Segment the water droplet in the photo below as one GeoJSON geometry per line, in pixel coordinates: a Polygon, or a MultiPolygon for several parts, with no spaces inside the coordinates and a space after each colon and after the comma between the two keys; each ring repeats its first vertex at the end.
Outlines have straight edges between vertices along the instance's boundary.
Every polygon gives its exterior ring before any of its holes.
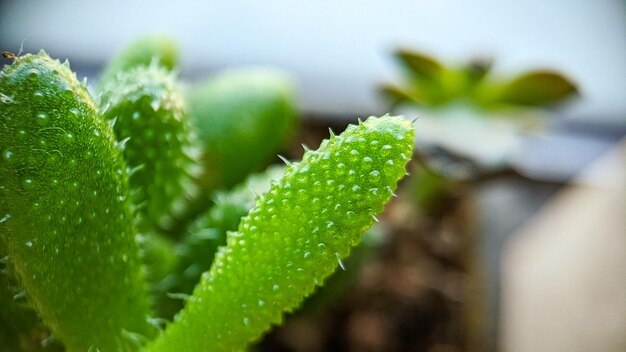
{"type": "Polygon", "coordinates": [[[76,108],[71,108],[70,111],[70,113],[76,116],[78,116],[79,112],[80,111],[76,108]]]}
{"type": "Polygon", "coordinates": [[[259,300],[258,302],[258,306],[261,307],[265,305],[265,302],[263,300],[259,300]]]}
{"type": "Polygon", "coordinates": [[[13,155],[13,152],[10,150],[5,150],[4,154],[3,152],[3,157],[7,160],[11,159],[13,155]]]}
{"type": "Polygon", "coordinates": [[[97,128],[93,130],[93,134],[98,137],[99,135],[100,137],[100,132],[97,128]]]}
{"type": "Polygon", "coordinates": [[[21,290],[21,291],[14,295],[13,298],[14,300],[18,300],[22,298],[26,297],[26,292],[25,290],[21,290]]]}
{"type": "Polygon", "coordinates": [[[13,102],[13,99],[10,97],[1,93],[0,94],[0,100],[2,103],[9,104],[13,102]]]}
{"type": "Polygon", "coordinates": [[[274,284],[272,288],[273,288],[274,291],[278,291],[279,290],[279,286],[278,284],[274,284]]]}
{"type": "Polygon", "coordinates": [[[304,258],[309,258],[311,254],[310,252],[305,252],[304,254],[304,258]]]}
{"type": "Polygon", "coordinates": [[[43,92],[39,91],[35,91],[34,93],[34,97],[38,99],[43,98],[44,94],[43,92]]]}
{"type": "Polygon", "coordinates": [[[354,185],[352,188],[352,190],[353,192],[357,192],[361,190],[361,189],[358,185],[354,185]]]}
{"type": "Polygon", "coordinates": [[[70,88],[66,88],[61,94],[61,96],[65,99],[69,99],[74,97],[74,93],[70,88]]]}
{"type": "Polygon", "coordinates": [[[246,327],[247,326],[250,324],[250,319],[248,317],[244,317],[243,319],[243,323],[246,327]]]}
{"type": "Polygon", "coordinates": [[[378,177],[380,176],[380,172],[378,170],[374,170],[370,172],[370,176],[374,177],[378,177]]]}
{"type": "Polygon", "coordinates": [[[11,218],[11,214],[6,214],[5,216],[0,219],[0,223],[3,223],[7,221],[11,218]]]}
{"type": "Polygon", "coordinates": [[[27,241],[29,242],[26,242],[26,246],[31,247],[33,246],[33,243],[31,241],[27,241]]]}
{"type": "Polygon", "coordinates": [[[46,120],[47,118],[47,114],[43,113],[38,113],[37,116],[40,120],[46,120]]]}
{"type": "Polygon", "coordinates": [[[160,108],[160,101],[155,99],[155,100],[152,101],[151,104],[150,104],[153,110],[156,111],[160,108]]]}
{"type": "Polygon", "coordinates": [[[137,111],[135,111],[132,115],[132,119],[135,120],[139,119],[140,117],[140,113],[137,111]]]}

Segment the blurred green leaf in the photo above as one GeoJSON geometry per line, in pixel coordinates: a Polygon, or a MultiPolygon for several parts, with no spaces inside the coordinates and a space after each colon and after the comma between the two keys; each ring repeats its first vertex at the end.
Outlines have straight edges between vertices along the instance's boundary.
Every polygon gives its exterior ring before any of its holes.
{"type": "Polygon", "coordinates": [[[566,77],[556,72],[548,70],[530,71],[511,80],[502,80],[494,79],[490,74],[493,64],[493,59],[486,57],[478,57],[458,66],[447,66],[432,57],[406,49],[399,49],[394,52],[394,56],[404,70],[405,85],[388,84],[381,86],[380,91],[390,102],[392,108],[402,104],[413,105],[419,107],[435,109],[461,102],[485,111],[496,111],[506,107],[541,107],[557,103],[576,94],[577,90],[575,84],[566,77]]]}
{"type": "Polygon", "coordinates": [[[392,107],[397,105],[408,101],[408,102],[420,104],[414,93],[406,89],[396,86],[388,84],[385,84],[380,87],[380,91],[384,96],[390,100],[392,107]]]}
{"type": "Polygon", "coordinates": [[[561,74],[551,71],[531,71],[520,76],[507,83],[501,90],[496,99],[496,103],[515,105],[540,106],[553,104],[563,100],[577,93],[577,88],[573,83],[561,74]]]}
{"type": "Polygon", "coordinates": [[[162,36],[147,36],[138,39],[129,44],[110,61],[103,71],[98,81],[98,90],[101,90],[120,73],[141,66],[149,66],[156,59],[159,65],[170,71],[176,68],[180,61],[178,44],[174,39],[162,36]]]}
{"type": "Polygon", "coordinates": [[[404,49],[400,49],[393,54],[400,62],[416,79],[431,82],[438,82],[440,78],[441,73],[444,69],[443,65],[435,59],[420,53],[415,52],[404,49]]]}
{"type": "Polygon", "coordinates": [[[200,187],[205,191],[231,187],[241,182],[252,172],[260,170],[272,160],[293,134],[298,122],[295,81],[287,72],[269,68],[241,68],[222,72],[195,86],[187,95],[190,119],[194,126],[203,150],[203,162],[206,171],[199,181],[200,187]]]}

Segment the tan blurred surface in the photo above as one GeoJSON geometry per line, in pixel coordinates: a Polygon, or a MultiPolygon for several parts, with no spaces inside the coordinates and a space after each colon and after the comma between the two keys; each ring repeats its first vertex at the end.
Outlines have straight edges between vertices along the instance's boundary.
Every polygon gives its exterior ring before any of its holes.
{"type": "Polygon", "coordinates": [[[500,344],[504,352],[527,352],[626,351],[626,139],[620,145],[600,159],[567,187],[516,233],[503,255],[502,283],[502,331],[500,344]]]}

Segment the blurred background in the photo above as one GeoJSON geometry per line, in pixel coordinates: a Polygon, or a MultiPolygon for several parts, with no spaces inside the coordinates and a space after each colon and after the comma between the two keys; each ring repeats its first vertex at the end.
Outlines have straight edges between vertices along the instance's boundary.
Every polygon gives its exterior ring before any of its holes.
{"type": "Polygon", "coordinates": [[[227,68],[246,66],[275,66],[288,72],[295,78],[301,122],[293,143],[281,152],[294,160],[301,156],[303,142],[316,148],[330,125],[337,133],[358,118],[390,112],[417,119],[416,156],[411,165],[411,176],[402,183],[398,199],[390,204],[382,218],[382,233],[365,261],[346,268],[356,276],[340,296],[316,313],[290,315],[285,326],[271,332],[254,349],[272,351],[311,351],[334,350],[365,351],[626,351],[626,141],[626,2],[615,0],[587,1],[411,1],[407,0],[294,2],[285,0],[212,2],[151,0],[91,2],[74,0],[42,1],[0,1],[0,49],[15,53],[45,50],[53,57],[68,58],[77,74],[95,82],[104,64],[129,43],[143,35],[167,35],[180,44],[182,78],[191,83],[227,68]]]}

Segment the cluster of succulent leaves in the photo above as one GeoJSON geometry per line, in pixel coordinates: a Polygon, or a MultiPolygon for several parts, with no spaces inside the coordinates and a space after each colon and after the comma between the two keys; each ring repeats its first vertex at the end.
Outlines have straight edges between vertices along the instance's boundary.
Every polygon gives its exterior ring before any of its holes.
{"type": "MultiPolygon", "coordinates": [[[[430,56],[412,50],[400,49],[394,53],[394,57],[403,71],[403,84],[385,84],[380,87],[381,94],[390,102],[390,109],[412,107],[424,111],[434,112],[432,124],[440,124],[439,130],[450,131],[460,122],[454,116],[471,117],[479,126],[487,126],[495,121],[489,117],[499,117],[498,122],[512,125],[510,130],[522,129],[525,124],[532,125],[536,124],[537,111],[563,102],[577,94],[577,86],[567,77],[553,70],[531,70],[508,79],[492,72],[492,61],[488,59],[476,59],[460,65],[447,65],[430,56]]],[[[434,150],[420,150],[419,157],[423,165],[414,168],[410,183],[410,192],[414,201],[420,209],[432,214],[443,212],[449,203],[461,194],[468,184],[472,184],[489,175],[500,172],[511,165],[483,165],[470,154],[460,155],[456,153],[463,143],[482,143],[468,135],[465,139],[455,138],[456,149],[452,148],[447,140],[435,134],[430,136],[435,140],[434,150]],[[456,174],[445,169],[465,169],[468,165],[472,171],[456,174]]]]}
{"type": "Polygon", "coordinates": [[[476,59],[459,66],[447,66],[436,59],[422,53],[404,49],[400,49],[394,53],[394,57],[403,69],[405,84],[401,86],[393,84],[386,84],[381,87],[382,93],[390,100],[393,105],[406,104],[432,108],[462,101],[484,110],[496,109],[504,107],[517,106],[540,107],[558,103],[577,93],[577,88],[571,80],[557,72],[549,70],[537,70],[529,71],[509,79],[502,79],[492,74],[492,61],[487,59],[476,59]]]}
{"type": "Polygon", "coordinates": [[[413,150],[413,125],[399,117],[372,117],[323,142],[318,150],[305,150],[302,161],[268,169],[240,184],[248,174],[268,164],[296,126],[293,84],[285,73],[267,70],[229,71],[187,88],[181,87],[177,76],[178,52],[174,43],[159,37],[137,41],[107,66],[92,98],[85,81],[79,82],[67,63],[51,59],[45,52],[16,57],[0,72],[0,330],[0,345],[4,350],[129,351],[240,351],[292,311],[329,277],[374,222],[395,189],[413,150]]]}

